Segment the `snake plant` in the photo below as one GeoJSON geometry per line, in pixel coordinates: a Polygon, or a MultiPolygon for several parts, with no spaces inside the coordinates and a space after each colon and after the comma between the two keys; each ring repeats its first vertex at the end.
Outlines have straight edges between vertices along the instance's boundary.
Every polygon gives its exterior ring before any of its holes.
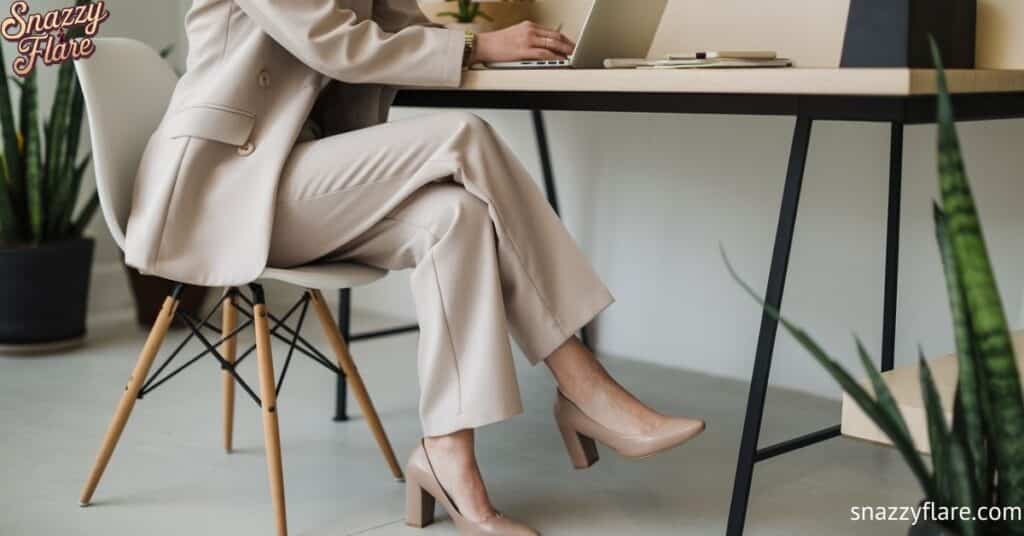
{"type": "MultiPolygon", "coordinates": [[[[0,246],[12,247],[37,245],[47,242],[78,238],[97,211],[99,201],[95,192],[79,209],[78,204],[81,185],[91,157],[78,158],[84,112],[84,98],[71,62],[60,65],[53,103],[45,125],[40,124],[37,74],[35,70],[22,81],[0,75],[0,134],[2,138],[2,152],[0,156],[0,172],[3,176],[0,182],[0,246]],[[10,91],[10,84],[18,85],[21,91],[16,119],[10,91]]],[[[0,65],[7,69],[6,61],[0,49],[0,65]]],[[[77,0],[76,5],[88,4],[91,0],[77,0]]],[[[69,32],[69,38],[75,37],[73,32],[69,32]]]]}
{"type": "MultiPolygon", "coordinates": [[[[803,330],[766,306],[766,310],[821,364],[897,448],[923,489],[927,499],[938,506],[975,508],[995,506],[1013,508],[1024,506],[1024,404],[1015,353],[962,156],[946,79],[937,47],[932,47],[938,74],[938,165],[942,201],[934,206],[935,230],[943,263],[958,356],[958,379],[951,425],[947,424],[931,372],[921,353],[919,371],[932,457],[930,466],[916,449],[893,396],[860,340],[856,341],[857,352],[868,375],[871,389],[865,388],[803,330]]],[[[947,529],[963,536],[1024,535],[1024,522],[1017,520],[998,522],[957,519],[944,523],[947,529]]],[[[763,305],[763,300],[738,277],[730,264],[729,269],[740,284],[763,305]]]]}
{"type": "Polygon", "coordinates": [[[458,0],[457,4],[458,8],[458,12],[449,11],[438,13],[438,16],[452,17],[459,23],[467,24],[475,22],[479,17],[490,22],[494,20],[488,14],[482,11],[480,3],[476,1],[466,0],[458,0]]]}

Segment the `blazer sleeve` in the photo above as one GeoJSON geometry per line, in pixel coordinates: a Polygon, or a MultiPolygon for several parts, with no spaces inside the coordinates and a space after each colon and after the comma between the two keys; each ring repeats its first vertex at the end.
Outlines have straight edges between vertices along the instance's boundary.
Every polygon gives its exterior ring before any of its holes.
{"type": "Polygon", "coordinates": [[[359,21],[355,10],[339,7],[338,0],[235,0],[239,7],[276,41],[304,63],[327,76],[343,82],[409,86],[457,87],[461,83],[464,34],[458,31],[411,25],[393,33],[385,32],[377,22],[367,20],[359,21]]]}

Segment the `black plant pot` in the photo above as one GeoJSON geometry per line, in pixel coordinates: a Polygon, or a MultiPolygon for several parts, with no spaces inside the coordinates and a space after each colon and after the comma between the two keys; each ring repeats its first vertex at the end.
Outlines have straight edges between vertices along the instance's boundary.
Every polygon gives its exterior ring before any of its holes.
{"type": "Polygon", "coordinates": [[[22,248],[0,249],[0,353],[29,353],[73,346],[81,343],[86,333],[86,313],[95,243],[92,239],[76,239],[22,248]]]}

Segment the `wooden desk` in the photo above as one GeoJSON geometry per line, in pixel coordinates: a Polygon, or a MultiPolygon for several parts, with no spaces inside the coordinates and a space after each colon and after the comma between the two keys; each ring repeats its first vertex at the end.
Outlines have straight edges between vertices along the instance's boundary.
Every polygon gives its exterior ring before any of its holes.
{"type": "MultiPolygon", "coordinates": [[[[935,71],[930,69],[838,68],[790,68],[782,69],[600,70],[473,70],[465,74],[461,91],[515,91],[681,93],[823,95],[895,96],[935,95],[936,89],[935,71]]],[[[1024,90],[1024,70],[949,70],[946,77],[953,93],[987,93],[1024,90]]]]}
{"type": "MultiPolygon", "coordinates": [[[[779,308],[782,302],[812,127],[814,120],[841,120],[891,123],[891,131],[881,370],[892,370],[896,322],[904,125],[935,122],[935,72],[931,70],[889,69],[748,69],[740,70],[606,71],[602,70],[514,71],[468,71],[461,89],[412,89],[400,91],[396,105],[421,107],[519,109],[532,111],[548,197],[557,212],[558,200],[542,112],[550,110],[793,116],[796,120],[765,296],[768,304],[779,308]]],[[[758,444],[778,323],[766,314],[761,321],[738,460],[727,535],[739,536],[743,531],[755,463],[838,436],[841,427],[837,425],[759,449],[758,444]]],[[[968,121],[1024,117],[1024,71],[958,70],[948,72],[958,119],[968,121]]]]}

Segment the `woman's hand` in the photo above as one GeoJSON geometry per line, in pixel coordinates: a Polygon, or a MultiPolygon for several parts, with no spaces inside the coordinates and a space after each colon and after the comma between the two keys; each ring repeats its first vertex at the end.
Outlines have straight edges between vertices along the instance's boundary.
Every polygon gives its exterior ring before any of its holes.
{"type": "Polygon", "coordinates": [[[545,28],[532,22],[528,21],[499,31],[481,33],[477,35],[477,42],[470,60],[471,64],[480,63],[531,60],[563,60],[573,53],[576,44],[559,32],[545,28]]]}

